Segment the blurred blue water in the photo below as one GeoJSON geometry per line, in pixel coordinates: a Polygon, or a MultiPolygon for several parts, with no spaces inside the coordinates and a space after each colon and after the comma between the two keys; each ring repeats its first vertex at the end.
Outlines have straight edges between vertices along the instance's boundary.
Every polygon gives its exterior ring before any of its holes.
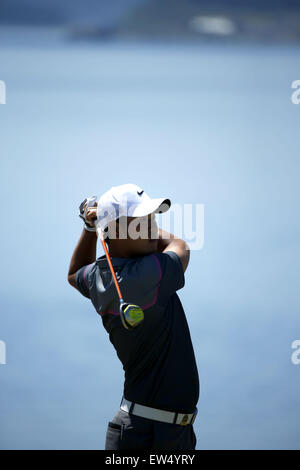
{"type": "Polygon", "coordinates": [[[202,250],[192,252],[184,289],[178,292],[188,319],[200,376],[199,412],[195,425],[198,449],[299,449],[299,405],[300,367],[291,363],[291,341],[300,338],[299,303],[299,165],[297,136],[299,127],[300,107],[291,103],[291,82],[299,78],[299,49],[278,46],[219,46],[178,44],[122,43],[85,44],[69,43],[55,33],[39,37],[34,30],[26,41],[21,33],[1,30],[0,35],[0,77],[7,85],[7,105],[0,106],[1,190],[3,208],[1,242],[1,306],[0,337],[7,345],[7,365],[0,365],[0,447],[6,449],[103,449],[107,423],[117,410],[122,394],[123,371],[96,313],[89,302],[66,283],[68,265],[82,228],[77,212],[78,205],[87,194],[100,194],[114,185],[131,182],[141,185],[152,197],[168,196],[175,203],[205,203],[205,242],[202,250]]]}

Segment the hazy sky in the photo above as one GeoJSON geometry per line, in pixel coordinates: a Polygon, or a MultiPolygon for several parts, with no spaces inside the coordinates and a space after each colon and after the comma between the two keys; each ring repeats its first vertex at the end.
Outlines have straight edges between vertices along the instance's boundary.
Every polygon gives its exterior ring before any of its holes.
{"type": "Polygon", "coordinates": [[[139,185],[152,197],[169,197],[173,202],[205,204],[205,237],[203,249],[192,252],[184,289],[179,294],[188,320],[200,377],[199,413],[195,425],[198,449],[267,448],[299,448],[299,401],[300,367],[291,363],[292,341],[300,338],[299,305],[299,183],[298,135],[300,106],[291,104],[291,82],[298,78],[299,50],[271,47],[201,47],[113,45],[93,46],[57,45],[43,48],[36,45],[0,48],[0,78],[7,84],[7,105],[0,105],[1,189],[3,206],[1,244],[1,298],[0,339],[6,342],[8,364],[0,366],[0,448],[87,448],[103,449],[107,423],[117,411],[122,395],[123,371],[101,322],[90,302],[67,283],[68,265],[83,226],[77,214],[79,202],[87,195],[100,194],[114,185],[133,182],[139,185]]]}

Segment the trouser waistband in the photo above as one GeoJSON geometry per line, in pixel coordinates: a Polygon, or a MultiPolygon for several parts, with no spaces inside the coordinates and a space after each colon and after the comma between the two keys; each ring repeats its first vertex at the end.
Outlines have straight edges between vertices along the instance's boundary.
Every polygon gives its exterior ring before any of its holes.
{"type": "Polygon", "coordinates": [[[193,424],[195,420],[198,411],[196,406],[195,412],[191,414],[187,414],[162,410],[142,405],[132,402],[128,400],[123,397],[121,401],[120,407],[122,410],[134,415],[142,417],[149,419],[160,421],[172,424],[184,425],[193,424]]]}

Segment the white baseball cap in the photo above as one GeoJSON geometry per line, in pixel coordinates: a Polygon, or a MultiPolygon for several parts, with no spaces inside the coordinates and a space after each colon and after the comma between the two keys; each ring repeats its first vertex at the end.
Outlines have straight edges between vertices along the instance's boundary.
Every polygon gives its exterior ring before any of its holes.
{"type": "Polygon", "coordinates": [[[112,187],[100,197],[97,207],[97,226],[103,230],[108,226],[109,222],[116,220],[121,217],[142,217],[154,213],[162,213],[167,211],[171,205],[170,199],[166,198],[157,198],[151,199],[141,187],[135,184],[125,184],[112,187]]]}

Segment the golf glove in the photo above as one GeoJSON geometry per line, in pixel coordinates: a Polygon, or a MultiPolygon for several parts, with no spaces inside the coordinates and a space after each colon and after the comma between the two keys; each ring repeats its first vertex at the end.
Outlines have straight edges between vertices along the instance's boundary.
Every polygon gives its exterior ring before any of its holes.
{"type": "Polygon", "coordinates": [[[91,196],[93,197],[88,197],[84,199],[84,201],[80,204],[79,209],[79,217],[85,222],[84,227],[87,231],[96,232],[96,228],[92,226],[86,221],[86,217],[87,209],[90,207],[94,207],[95,202],[97,202],[97,196],[91,196]],[[85,209],[84,208],[84,204],[87,202],[85,209]]]}

